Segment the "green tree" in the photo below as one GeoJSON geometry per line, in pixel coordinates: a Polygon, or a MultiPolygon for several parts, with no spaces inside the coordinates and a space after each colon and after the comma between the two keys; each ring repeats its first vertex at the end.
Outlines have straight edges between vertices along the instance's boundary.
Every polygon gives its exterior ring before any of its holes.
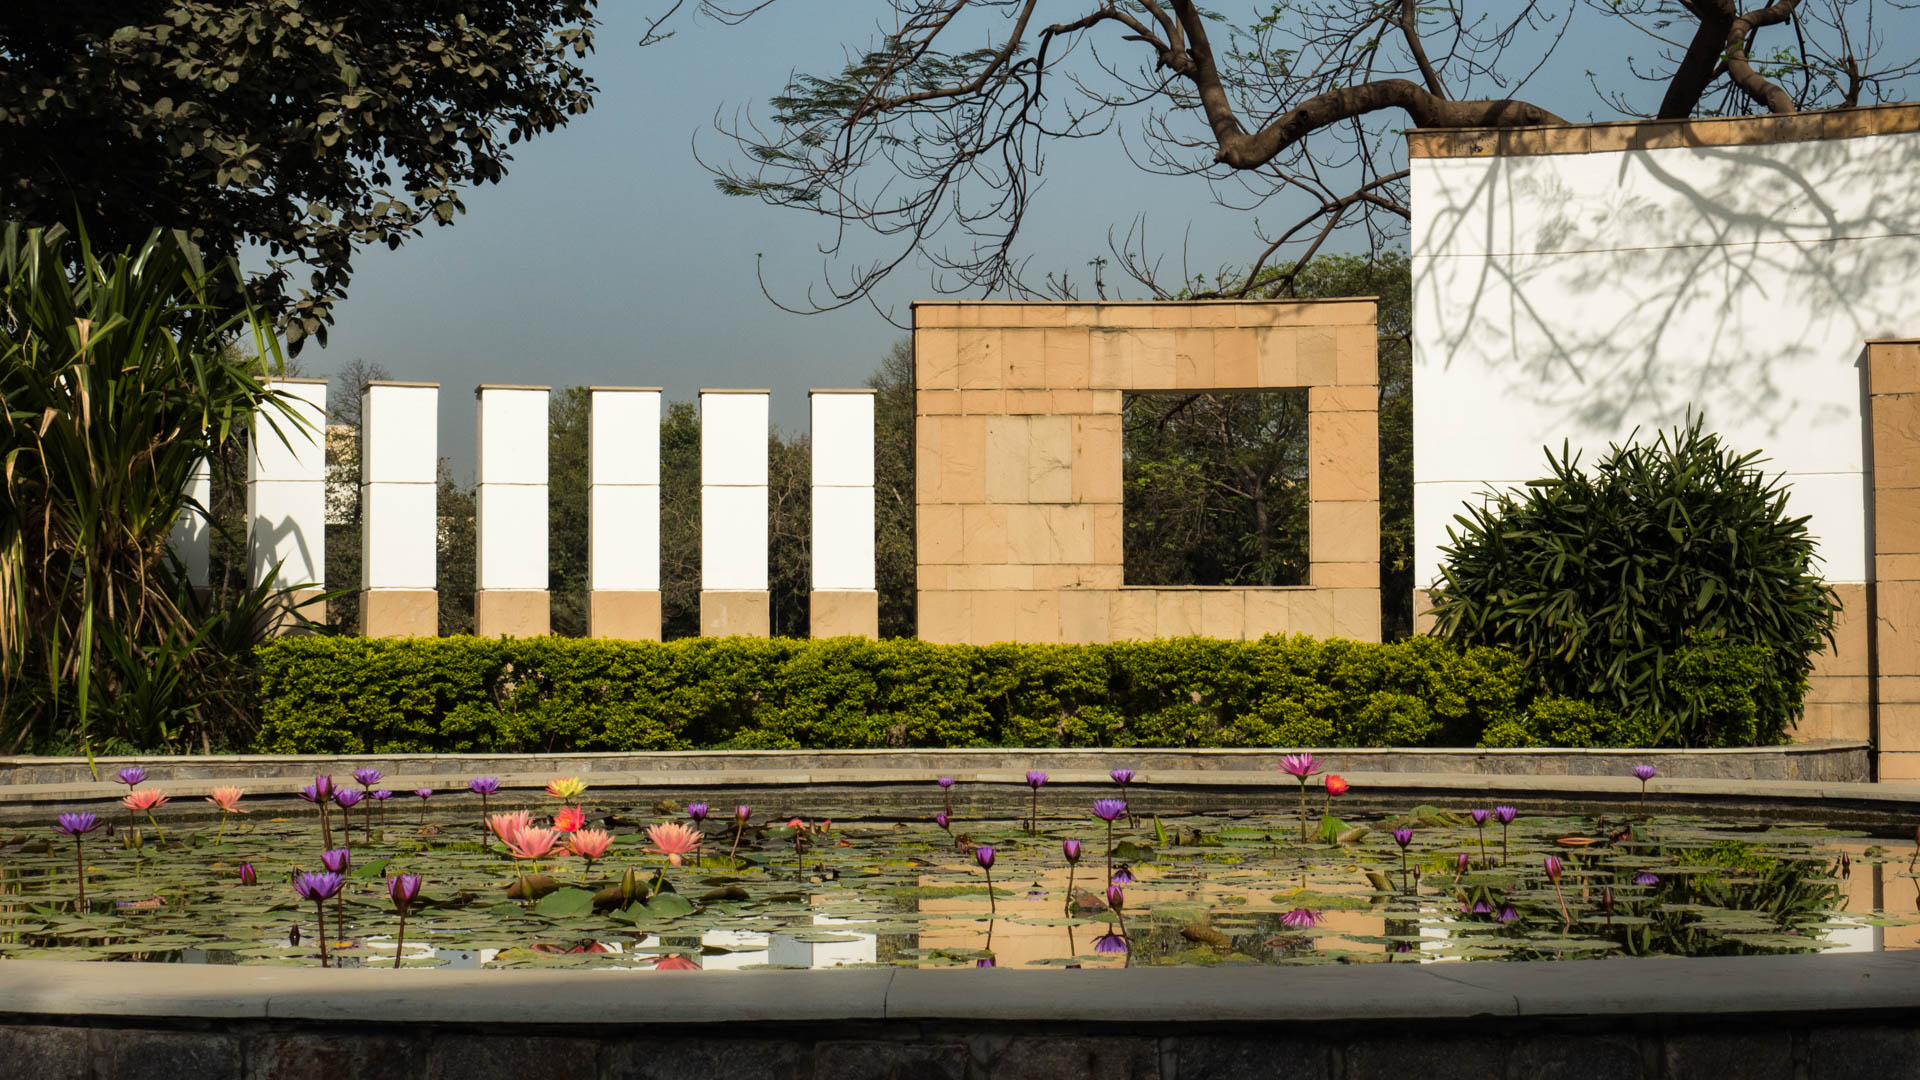
{"type": "Polygon", "coordinates": [[[700,591],[701,543],[700,426],[697,406],[689,401],[668,403],[661,427],[660,446],[661,463],[660,580],[662,596],[662,635],[669,639],[700,635],[699,595],[700,591]]]}
{"type": "Polygon", "coordinates": [[[7,183],[0,186],[0,217],[40,224],[71,220],[77,205],[101,251],[135,246],[154,228],[183,229],[211,256],[235,256],[246,246],[265,250],[270,271],[250,284],[254,300],[280,318],[294,350],[311,334],[323,343],[335,304],[346,295],[355,250],[373,243],[395,248],[430,224],[447,225],[463,210],[463,190],[504,178],[512,144],[563,125],[590,108],[596,88],[579,63],[594,46],[595,0],[436,0],[428,5],[352,0],[313,4],[284,0],[99,0],[70,6],[31,2],[0,5],[0,160],[6,161],[7,183]]]}
{"type": "Polygon", "coordinates": [[[875,467],[876,585],[879,596],[880,633],[882,637],[913,637],[917,631],[917,590],[915,420],[915,372],[911,337],[895,341],[866,385],[875,390],[875,467]]]}
{"type": "Polygon", "coordinates": [[[590,450],[591,392],[586,386],[565,387],[551,396],[549,436],[549,581],[552,634],[567,636],[585,636],[588,632],[588,612],[590,533],[590,450]]]}

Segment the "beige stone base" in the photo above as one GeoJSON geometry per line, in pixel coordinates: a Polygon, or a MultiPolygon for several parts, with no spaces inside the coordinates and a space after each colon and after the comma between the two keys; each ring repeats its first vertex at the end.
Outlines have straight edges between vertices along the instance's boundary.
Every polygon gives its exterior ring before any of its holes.
{"type": "Polygon", "coordinates": [[[878,637],[878,591],[816,590],[810,593],[810,636],[815,639],[848,636],[878,637]]]}
{"type": "Polygon", "coordinates": [[[544,590],[482,590],[475,593],[474,619],[476,635],[484,637],[527,637],[547,635],[550,631],[550,594],[544,590]]]}
{"type": "Polygon", "coordinates": [[[711,637],[733,636],[768,637],[770,633],[770,593],[766,591],[729,591],[703,590],[701,594],[701,635],[711,637]]]}
{"type": "Polygon", "coordinates": [[[326,604],[318,600],[326,591],[318,588],[291,591],[283,603],[270,603],[261,610],[265,636],[273,637],[292,636],[308,632],[301,622],[300,616],[313,623],[323,624],[327,622],[326,604]],[[297,609],[299,618],[294,614],[297,609]]]}
{"type": "Polygon", "coordinates": [[[627,590],[597,590],[589,593],[589,636],[604,639],[644,641],[661,641],[661,594],[657,591],[627,590]]]}
{"type": "Polygon", "coordinates": [[[433,637],[438,635],[438,595],[436,590],[373,589],[360,592],[361,635],[371,638],[433,637]]]}

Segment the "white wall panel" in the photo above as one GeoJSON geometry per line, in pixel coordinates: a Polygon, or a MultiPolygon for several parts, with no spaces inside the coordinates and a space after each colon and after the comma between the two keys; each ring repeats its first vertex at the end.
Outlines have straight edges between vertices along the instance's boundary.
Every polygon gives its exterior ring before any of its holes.
{"type": "Polygon", "coordinates": [[[209,463],[203,458],[191,473],[184,493],[193,505],[183,507],[171,531],[169,545],[185,566],[189,585],[204,588],[210,581],[210,553],[211,529],[204,515],[212,500],[211,471],[209,463]]]}
{"type": "Polygon", "coordinates": [[[1790,506],[1810,516],[1829,581],[1854,583],[1869,578],[1862,362],[1866,339],[1920,336],[1920,306],[1912,302],[1911,267],[1920,263],[1920,133],[1794,143],[1557,155],[1414,160],[1415,583],[1424,588],[1437,570],[1439,545],[1460,501],[1491,484],[1512,484],[1545,474],[1543,447],[1568,445],[1590,463],[1612,443],[1684,423],[1691,409],[1740,451],[1759,450],[1793,487],[1790,506]]]}
{"type": "Polygon", "coordinates": [[[761,591],[768,590],[767,489],[763,486],[717,487],[709,485],[702,490],[702,588],[708,590],[761,591]]]}
{"type": "Polygon", "coordinates": [[[594,590],[659,590],[659,489],[657,485],[628,485],[593,485],[590,496],[590,588],[594,590]]]}
{"type": "Polygon", "coordinates": [[[295,481],[323,482],[325,478],[325,449],[324,442],[326,385],[324,381],[288,380],[270,380],[269,385],[288,396],[285,403],[307,426],[291,421],[279,409],[267,408],[257,414],[252,433],[252,453],[249,465],[249,478],[276,482],[295,481]]]}
{"type": "Polygon", "coordinates": [[[546,485],[516,484],[487,484],[476,488],[476,546],[477,563],[476,588],[503,590],[545,590],[548,586],[548,495],[546,485]]]}
{"type": "Polygon", "coordinates": [[[596,390],[592,391],[590,419],[590,483],[595,484],[659,484],[659,443],[661,395],[657,390],[596,390]]]}
{"type": "Polygon", "coordinates": [[[280,587],[319,585],[325,581],[324,539],[325,485],[316,481],[286,481],[256,480],[248,485],[249,581],[260,585],[277,562],[281,566],[277,582],[280,587]]]}
{"type": "Polygon", "coordinates": [[[812,587],[817,590],[875,590],[875,514],[873,489],[869,487],[816,487],[812,490],[812,587]]]}
{"type": "Polygon", "coordinates": [[[411,483],[436,484],[438,464],[437,423],[438,388],[432,385],[406,386],[371,384],[362,391],[362,481],[373,483],[411,483]]]}
{"type": "Polygon", "coordinates": [[[476,483],[548,484],[548,390],[542,389],[482,387],[477,396],[479,442],[476,472],[476,483]]]}
{"type": "Polygon", "coordinates": [[[701,399],[702,478],[705,485],[764,486],[768,481],[768,395],[760,392],[736,393],[702,391],[701,399]]]}
{"type": "Polygon", "coordinates": [[[873,487],[875,466],[874,421],[875,394],[863,392],[843,393],[816,391],[811,396],[812,483],[817,486],[850,487],[873,487]]]}
{"type": "Polygon", "coordinates": [[[362,487],[362,589],[431,590],[437,588],[437,488],[430,484],[373,483],[362,487]]]}

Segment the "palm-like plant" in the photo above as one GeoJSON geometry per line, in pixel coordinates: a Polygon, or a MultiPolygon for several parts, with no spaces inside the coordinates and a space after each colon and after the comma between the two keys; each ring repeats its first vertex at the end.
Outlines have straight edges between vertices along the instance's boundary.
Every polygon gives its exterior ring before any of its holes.
{"type": "Polygon", "coordinates": [[[205,746],[217,722],[237,716],[240,656],[233,652],[233,612],[206,612],[192,601],[184,574],[166,546],[176,518],[208,512],[185,496],[189,477],[200,460],[224,461],[257,414],[282,438],[314,437],[265,379],[280,364],[277,341],[250,313],[216,303],[216,288],[230,281],[205,268],[184,235],[155,232],[138,251],[97,257],[81,233],[9,225],[0,238],[0,412],[8,429],[0,459],[0,747],[88,745],[90,712],[127,712],[105,735],[148,747],[194,737],[205,746]]]}

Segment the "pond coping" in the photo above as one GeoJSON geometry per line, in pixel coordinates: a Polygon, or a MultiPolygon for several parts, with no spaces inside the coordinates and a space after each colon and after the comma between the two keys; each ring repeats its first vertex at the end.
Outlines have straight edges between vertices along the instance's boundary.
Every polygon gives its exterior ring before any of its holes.
{"type": "Polygon", "coordinates": [[[1417,1020],[1514,1017],[1814,1014],[1887,1010],[1910,1019],[1920,1007],[1920,951],[1841,955],[1496,962],[1378,963],[1333,967],[1249,967],[1055,970],[1051,971],[883,969],[691,973],[529,970],[447,971],[140,964],[136,975],[126,963],[0,960],[0,1017],[37,1017],[311,1021],[348,1024],[623,1025],[955,1020],[1148,1024],[1417,1020]]]}

